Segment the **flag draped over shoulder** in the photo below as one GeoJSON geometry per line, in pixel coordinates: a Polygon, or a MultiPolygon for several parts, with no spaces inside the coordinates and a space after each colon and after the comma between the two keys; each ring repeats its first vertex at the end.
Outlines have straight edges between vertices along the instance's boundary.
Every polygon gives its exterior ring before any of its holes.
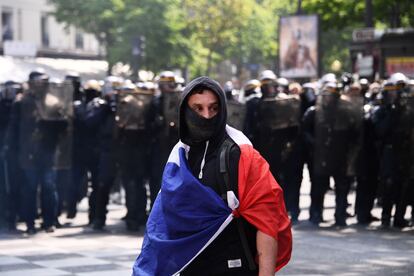
{"type": "Polygon", "coordinates": [[[283,198],[283,192],[271,174],[268,165],[258,152],[254,150],[249,141],[241,132],[227,126],[226,130],[230,137],[239,145],[241,152],[239,164],[239,192],[239,208],[232,211],[215,191],[199,182],[192,174],[188,166],[186,155],[188,147],[180,142],[175,146],[164,169],[162,186],[148,220],[142,250],[133,267],[133,275],[172,275],[178,273],[206,248],[223,230],[230,223],[233,218],[241,215],[251,224],[264,233],[275,238],[278,242],[277,264],[276,271],[286,265],[290,258],[292,246],[292,239],[289,219],[286,213],[283,198]]]}

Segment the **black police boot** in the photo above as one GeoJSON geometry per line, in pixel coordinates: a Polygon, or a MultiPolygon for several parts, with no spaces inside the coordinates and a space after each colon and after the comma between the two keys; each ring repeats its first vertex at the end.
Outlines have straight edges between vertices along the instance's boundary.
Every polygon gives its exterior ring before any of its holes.
{"type": "Polygon", "coordinates": [[[92,228],[95,230],[103,230],[103,229],[105,226],[105,222],[101,220],[95,219],[97,220],[94,220],[92,224],[92,228]]]}
{"type": "Polygon", "coordinates": [[[403,219],[394,219],[393,226],[397,228],[404,228],[409,226],[409,222],[407,220],[403,219]]]}

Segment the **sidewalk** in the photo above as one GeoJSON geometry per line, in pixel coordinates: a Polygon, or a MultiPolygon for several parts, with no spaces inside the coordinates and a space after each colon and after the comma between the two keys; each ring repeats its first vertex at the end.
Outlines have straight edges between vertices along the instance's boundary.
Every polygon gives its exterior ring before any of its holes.
{"type": "MultiPolygon", "coordinates": [[[[125,214],[125,207],[118,205],[110,205],[107,224],[105,231],[95,231],[87,226],[87,203],[83,200],[78,217],[69,225],[69,220],[61,219],[64,228],[56,229],[54,233],[47,233],[40,231],[35,235],[29,236],[20,231],[16,233],[0,233],[0,275],[56,276],[61,275],[98,275],[102,276],[111,275],[130,275],[132,266],[138,254],[142,241],[143,232],[133,234],[125,230],[125,224],[121,219],[125,214]]],[[[25,226],[19,225],[19,230],[23,230],[25,226]]]]}
{"type": "MultiPolygon", "coordinates": [[[[125,224],[121,219],[125,214],[125,209],[122,205],[110,204],[106,231],[97,232],[86,226],[87,222],[87,204],[85,199],[80,205],[79,215],[70,223],[62,217],[60,222],[66,226],[50,234],[39,231],[35,236],[28,236],[23,233],[24,225],[19,225],[20,232],[14,233],[0,233],[0,276],[7,275],[53,276],[64,275],[97,275],[101,276],[112,275],[119,276],[131,274],[131,268],[139,252],[144,232],[134,233],[125,231],[125,224]]],[[[293,252],[291,262],[277,275],[342,275],[346,276],[357,275],[414,275],[414,228],[379,230],[379,222],[374,223],[368,227],[361,227],[357,225],[354,217],[349,218],[347,222],[350,226],[346,228],[336,228],[332,225],[334,221],[334,191],[329,191],[326,196],[324,217],[327,221],[318,228],[308,222],[308,209],[310,202],[309,194],[310,188],[309,179],[305,173],[301,194],[301,209],[300,222],[293,227],[293,252]]],[[[349,196],[349,202],[353,204],[355,195],[353,191],[349,196]]],[[[376,208],[374,212],[375,216],[380,216],[380,209],[376,208]]],[[[350,207],[349,212],[354,212],[350,207]]]]}

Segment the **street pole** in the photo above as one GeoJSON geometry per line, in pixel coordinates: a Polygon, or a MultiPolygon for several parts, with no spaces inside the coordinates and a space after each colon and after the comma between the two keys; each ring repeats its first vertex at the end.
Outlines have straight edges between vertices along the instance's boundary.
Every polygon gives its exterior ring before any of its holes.
{"type": "Polygon", "coordinates": [[[297,13],[298,15],[302,13],[302,0],[298,0],[297,9],[297,13]]]}
{"type": "Polygon", "coordinates": [[[373,20],[373,11],[372,0],[365,0],[365,25],[367,28],[371,28],[374,27],[373,20]]]}

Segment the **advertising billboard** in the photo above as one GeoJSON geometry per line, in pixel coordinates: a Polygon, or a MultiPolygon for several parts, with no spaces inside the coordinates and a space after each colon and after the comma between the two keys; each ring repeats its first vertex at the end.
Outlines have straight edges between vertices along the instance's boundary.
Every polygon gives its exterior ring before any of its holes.
{"type": "Polygon", "coordinates": [[[279,76],[287,78],[313,78],[318,76],[319,56],[318,47],[319,23],[317,15],[296,15],[294,16],[281,17],[279,23],[279,76]]]}
{"type": "Polygon", "coordinates": [[[414,57],[387,57],[386,60],[386,72],[388,76],[398,72],[405,74],[407,77],[412,78],[414,77],[414,57]]]}

